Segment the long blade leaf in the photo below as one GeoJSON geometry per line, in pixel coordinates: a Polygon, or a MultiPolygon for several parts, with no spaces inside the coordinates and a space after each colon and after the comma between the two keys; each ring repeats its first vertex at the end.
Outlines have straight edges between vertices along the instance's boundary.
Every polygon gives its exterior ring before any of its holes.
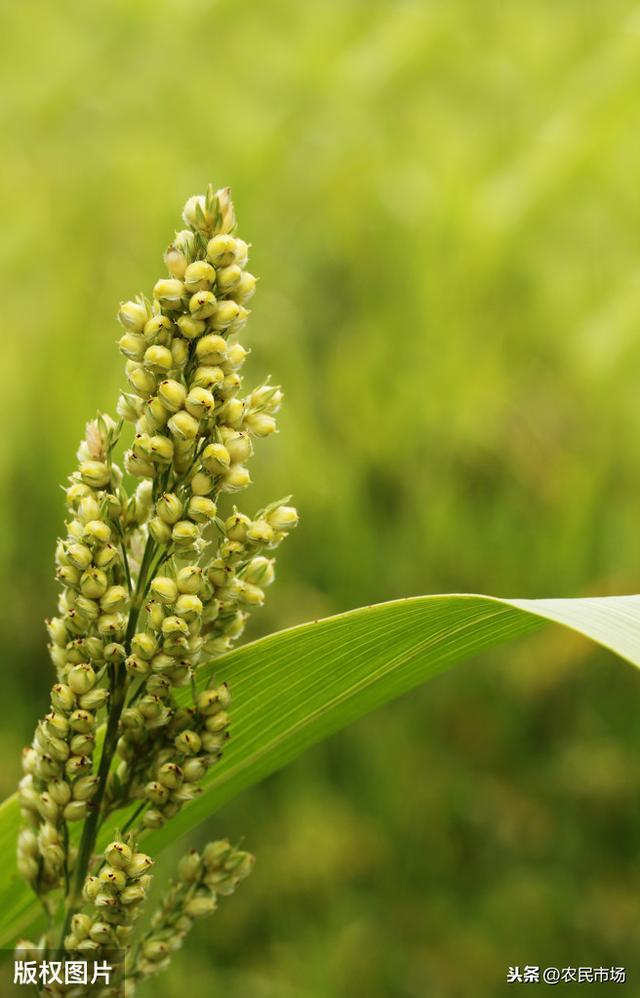
{"type": "MultiPolygon", "coordinates": [[[[238,649],[217,660],[211,668],[203,670],[201,685],[205,685],[211,673],[232,685],[232,736],[222,761],[207,774],[204,793],[161,830],[148,834],[144,848],[154,853],[209,816],[235,795],[283,766],[310,747],[371,710],[391,700],[462,660],[554,621],[580,633],[636,666],[640,666],[640,596],[552,600],[502,600],[486,596],[451,595],[412,598],[360,609],[270,635],[238,649]]],[[[0,806],[0,850],[4,860],[0,868],[0,943],[5,946],[27,931],[40,912],[39,903],[16,873],[14,854],[20,814],[15,796],[0,806]]]]}

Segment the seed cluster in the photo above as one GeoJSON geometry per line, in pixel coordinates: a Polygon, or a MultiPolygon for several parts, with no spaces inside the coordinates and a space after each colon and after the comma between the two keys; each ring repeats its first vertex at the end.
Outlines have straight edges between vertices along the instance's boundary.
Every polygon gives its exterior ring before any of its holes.
{"type": "Polygon", "coordinates": [[[248,515],[235,507],[218,509],[251,483],[248,466],[255,440],[273,434],[283,393],[268,381],[245,394],[241,372],[249,352],[239,340],[257,280],[247,269],[249,246],[235,235],[235,214],[228,189],[208,190],[185,204],[184,224],[163,256],[168,274],[156,282],[151,300],[144,296],[122,303],[118,314],[128,387],[117,403],[118,421],[102,414],[88,424],[66,492],[68,520],[56,550],[56,573],[61,586],[57,615],[47,622],[50,654],[57,673],[48,714],[39,723],[31,746],[25,750],[19,796],[24,823],[18,842],[18,867],[52,913],[63,891],[67,913],[63,942],[71,950],[128,944],[133,918],[144,899],[145,875],[135,873],[136,838],[147,829],[159,828],[201,791],[200,781],[220,756],[229,733],[230,692],[226,684],[195,685],[197,668],[231,648],[243,631],[250,610],[261,605],[274,578],[273,551],[298,523],[298,514],[287,497],[248,515]],[[107,817],[128,806],[130,836],[110,845],[105,865],[95,871],[94,847],[98,829],[107,817]],[[126,421],[136,426],[121,468],[113,459],[126,421]],[[98,767],[93,760],[103,718],[107,724],[98,767]],[[69,823],[83,823],[79,840],[70,833],[69,823]]]}
{"type": "Polygon", "coordinates": [[[251,871],[255,858],[249,853],[233,848],[227,840],[208,843],[201,855],[195,849],[183,857],[179,865],[177,880],[173,882],[162,903],[152,919],[151,928],[127,958],[127,998],[140,981],[166,968],[173,953],[181,947],[194,922],[216,911],[218,897],[231,895],[238,885],[251,871]]]}
{"type": "Polygon", "coordinates": [[[129,942],[135,918],[139,915],[151,881],[149,870],[153,864],[149,856],[141,852],[135,852],[131,845],[121,840],[114,840],[105,850],[103,863],[96,874],[86,878],[83,890],[84,899],[91,908],[91,913],[78,913],[71,919],[71,931],[64,939],[65,949],[97,952],[101,947],[112,950],[125,949],[129,942]]]}

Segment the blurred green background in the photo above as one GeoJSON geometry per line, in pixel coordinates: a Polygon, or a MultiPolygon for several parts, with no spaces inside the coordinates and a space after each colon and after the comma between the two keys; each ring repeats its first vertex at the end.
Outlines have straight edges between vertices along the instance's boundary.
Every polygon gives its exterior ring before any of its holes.
{"type": "MultiPolygon", "coordinates": [[[[293,491],[304,521],[279,558],[279,580],[253,625],[254,634],[365,603],[409,594],[457,590],[532,597],[635,592],[640,574],[640,182],[640,7],[624,0],[368,1],[93,0],[25,0],[2,8],[0,215],[2,319],[0,602],[4,613],[0,790],[8,794],[18,778],[18,753],[46,704],[49,669],[41,620],[55,604],[51,555],[65,512],[59,485],[71,469],[84,422],[99,407],[112,412],[122,377],[114,316],[119,300],[152,287],[185,198],[211,182],[232,185],[242,234],[253,243],[252,270],[262,278],[247,336],[255,379],[270,371],[287,391],[280,436],[260,446],[249,505],[293,491]]],[[[230,998],[465,998],[503,993],[508,964],[637,965],[639,906],[640,679],[632,669],[551,628],[533,639],[459,669],[354,726],[228,807],[193,840],[227,833],[258,853],[255,875],[195,936],[154,990],[157,996],[224,994],[230,998]]]]}

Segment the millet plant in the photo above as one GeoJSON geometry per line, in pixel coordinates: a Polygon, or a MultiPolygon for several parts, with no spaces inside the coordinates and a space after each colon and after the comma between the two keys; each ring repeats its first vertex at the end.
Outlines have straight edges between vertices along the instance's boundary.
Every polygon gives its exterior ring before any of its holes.
{"type": "MultiPolygon", "coordinates": [[[[88,423],[66,491],[68,518],[54,558],[61,588],[57,615],[47,621],[50,654],[56,673],[49,713],[38,723],[31,746],[25,749],[19,795],[23,823],[18,842],[18,868],[42,901],[48,928],[37,942],[21,940],[19,950],[46,949],[95,957],[118,950],[123,954],[117,979],[99,994],[132,996],[141,982],[165,967],[196,919],[214,912],[218,897],[230,894],[251,869],[254,857],[224,841],[210,843],[201,854],[191,851],[179,863],[178,875],[145,928],[136,933],[151,879],[152,858],[139,848],[146,830],[160,828],[201,792],[200,781],[221,756],[229,733],[231,692],[225,683],[197,690],[194,677],[200,665],[227,651],[242,634],[249,611],[264,602],[264,588],[274,580],[273,551],[299,520],[286,498],[249,515],[223,503],[252,483],[247,466],[255,439],[273,434],[283,393],[267,382],[245,395],[241,371],[248,353],[239,340],[257,280],[246,268],[249,246],[235,235],[236,221],[228,188],[203,195],[191,197],[184,206],[184,224],[163,257],[169,274],[156,282],[151,301],[142,295],[121,305],[118,316],[123,329],[119,342],[129,387],[117,401],[117,421],[103,413],[88,423]],[[114,458],[126,421],[136,428],[124,457],[124,474],[114,458]],[[113,826],[115,814],[121,831],[98,853],[97,842],[106,820],[113,826]],[[176,702],[176,688],[189,687],[190,703],[176,702]]],[[[47,991],[79,998],[86,988],[53,984],[47,991]]]]}

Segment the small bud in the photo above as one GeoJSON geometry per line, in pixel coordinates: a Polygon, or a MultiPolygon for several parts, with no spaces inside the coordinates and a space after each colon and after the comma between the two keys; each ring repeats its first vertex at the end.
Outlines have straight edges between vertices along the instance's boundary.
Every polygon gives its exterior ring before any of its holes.
{"type": "Polygon", "coordinates": [[[109,691],[104,688],[94,688],[87,693],[80,696],[79,701],[80,707],[85,710],[91,711],[95,711],[104,706],[109,697],[109,691]]]}
{"type": "Polygon", "coordinates": [[[171,790],[177,789],[181,785],[183,778],[181,767],[174,763],[165,763],[158,769],[158,780],[162,785],[171,790]]]}
{"type": "Polygon", "coordinates": [[[245,571],[244,577],[246,581],[261,587],[269,586],[273,583],[275,575],[274,566],[274,560],[261,556],[257,556],[250,561],[245,571]]]}
{"type": "Polygon", "coordinates": [[[187,755],[197,755],[201,747],[201,741],[200,736],[194,731],[184,730],[173,740],[177,750],[187,755]]]}
{"type": "Polygon", "coordinates": [[[202,692],[199,696],[197,702],[198,711],[206,717],[214,715],[221,710],[223,706],[227,706],[229,702],[222,704],[221,689],[209,689],[202,692]]]}
{"type": "Polygon", "coordinates": [[[184,566],[178,571],[176,581],[179,592],[183,594],[197,594],[200,590],[202,586],[202,570],[198,565],[184,566]]]}
{"type": "Polygon", "coordinates": [[[241,315],[241,305],[230,299],[218,302],[217,308],[211,322],[211,326],[214,330],[221,331],[229,328],[241,315]]]}
{"type": "Polygon", "coordinates": [[[216,280],[216,272],[213,266],[205,261],[199,260],[188,265],[184,275],[184,285],[187,292],[192,293],[203,290],[208,290],[212,287],[216,280]]]}
{"type": "Polygon", "coordinates": [[[263,606],[265,595],[262,589],[258,586],[241,579],[236,579],[234,586],[234,594],[241,605],[252,606],[263,606]]]}
{"type": "Polygon", "coordinates": [[[80,821],[85,819],[88,813],[88,805],[86,801],[74,800],[66,805],[63,812],[64,819],[69,822],[80,821]]]}
{"type": "Polygon", "coordinates": [[[299,521],[299,517],[297,511],[294,507],[286,505],[280,505],[265,514],[265,518],[274,530],[286,532],[296,527],[299,521]]]}
{"type": "Polygon", "coordinates": [[[150,670],[149,662],[142,659],[138,656],[133,654],[126,658],[125,665],[126,669],[131,675],[144,676],[148,674],[150,670]]]}
{"type": "Polygon", "coordinates": [[[249,400],[249,404],[251,408],[273,414],[278,412],[281,406],[283,394],[279,387],[266,384],[254,389],[251,394],[249,400]]]}
{"type": "Polygon", "coordinates": [[[171,439],[162,435],[154,435],[149,439],[148,448],[149,456],[152,461],[163,464],[169,464],[173,460],[174,452],[174,445],[171,439]]]}
{"type": "Polygon", "coordinates": [[[229,716],[226,711],[222,710],[215,714],[214,714],[206,720],[205,725],[206,729],[215,735],[219,734],[221,731],[225,731],[229,726],[229,716]]]}
{"type": "Polygon", "coordinates": [[[77,913],[72,917],[71,924],[71,928],[73,933],[78,941],[85,939],[88,935],[92,925],[92,919],[88,914],[77,913]]]}
{"type": "Polygon", "coordinates": [[[143,853],[139,852],[134,854],[126,869],[127,875],[132,879],[137,879],[147,873],[153,864],[153,862],[150,857],[143,853]]]}
{"type": "Polygon", "coordinates": [[[105,463],[100,461],[90,460],[81,463],[79,467],[80,475],[83,483],[93,488],[103,488],[108,485],[111,479],[111,468],[105,463]]]}
{"type": "Polygon", "coordinates": [[[214,216],[215,232],[224,234],[233,232],[236,224],[233,202],[232,203],[230,188],[228,187],[217,190],[214,197],[214,203],[217,209],[214,216]]]}
{"type": "Polygon", "coordinates": [[[227,328],[228,333],[230,336],[234,336],[240,333],[245,326],[247,322],[250,312],[245,306],[238,304],[238,313],[235,319],[231,322],[227,328]]]}
{"type": "Polygon", "coordinates": [[[228,740],[228,732],[216,734],[205,731],[202,735],[202,747],[205,752],[210,754],[217,755],[221,755],[221,750],[226,740],[228,740]]]}
{"type": "Polygon", "coordinates": [[[219,366],[204,365],[197,367],[191,379],[191,388],[203,388],[212,391],[224,382],[224,370],[219,366]]]}
{"type": "Polygon", "coordinates": [[[111,536],[111,530],[108,524],[102,520],[96,519],[85,524],[83,532],[84,538],[93,543],[106,544],[110,542],[111,536]]]}
{"type": "Polygon", "coordinates": [[[56,617],[45,621],[48,632],[51,639],[55,644],[63,646],[67,641],[67,632],[63,619],[56,617]]]}
{"type": "Polygon", "coordinates": [[[182,279],[184,275],[187,265],[187,260],[183,252],[174,245],[170,245],[164,255],[164,261],[170,274],[173,278],[182,279]]]}
{"type": "Polygon", "coordinates": [[[224,476],[221,487],[224,492],[233,492],[240,491],[247,487],[251,484],[251,478],[248,470],[244,465],[235,464],[230,467],[224,476]]]}
{"type": "MultiPolygon", "coordinates": [[[[118,904],[116,897],[112,894],[100,889],[93,900],[94,905],[99,908],[112,908],[118,904]]],[[[98,878],[99,883],[101,883],[100,878],[98,878]]]]}
{"type": "Polygon", "coordinates": [[[213,479],[208,475],[202,472],[197,472],[192,478],[190,484],[192,493],[195,495],[200,495],[204,496],[208,495],[213,491],[214,485],[213,479]]]}
{"type": "Polygon", "coordinates": [[[230,346],[225,364],[225,368],[230,367],[233,371],[240,369],[244,363],[250,351],[248,351],[241,343],[237,342],[230,346]]]}
{"type": "Polygon", "coordinates": [[[189,301],[189,310],[192,317],[197,320],[204,320],[218,313],[219,308],[219,304],[214,294],[208,290],[201,290],[192,295],[189,301]]]}
{"type": "Polygon", "coordinates": [[[176,582],[169,577],[163,576],[156,576],[151,583],[150,588],[155,598],[159,600],[163,603],[169,605],[175,602],[178,595],[178,588],[176,582]]]}
{"type": "MultiPolygon", "coordinates": [[[[157,640],[152,633],[145,632],[137,632],[133,637],[131,641],[131,646],[132,652],[140,658],[146,661],[150,660],[156,653],[158,648],[157,640]]],[[[178,589],[180,587],[178,580],[178,589]]]]}
{"type": "Polygon", "coordinates": [[[254,296],[257,281],[254,275],[244,270],[232,291],[233,298],[241,304],[245,304],[254,296]]]}
{"type": "Polygon", "coordinates": [[[153,291],[154,297],[162,307],[170,311],[180,310],[181,306],[182,298],[185,292],[184,285],[179,279],[173,278],[159,280],[155,285],[153,291]]]}
{"type": "Polygon", "coordinates": [[[217,906],[215,896],[211,894],[198,894],[189,899],[185,905],[184,912],[191,918],[198,919],[206,916],[214,912],[217,906]]]}
{"type": "Polygon", "coordinates": [[[228,294],[236,288],[240,281],[242,274],[240,267],[236,264],[232,264],[218,269],[216,273],[216,280],[217,290],[220,295],[228,294]]]}
{"type": "Polygon", "coordinates": [[[77,588],[80,581],[80,573],[78,569],[70,565],[63,565],[58,568],[56,572],[56,576],[60,583],[66,587],[77,588]]]}
{"type": "Polygon", "coordinates": [[[187,393],[185,386],[170,378],[160,382],[158,389],[158,395],[162,403],[170,412],[175,413],[179,411],[184,404],[187,393]]]}
{"type": "Polygon", "coordinates": [[[224,839],[208,843],[203,850],[203,858],[205,865],[210,872],[222,869],[226,860],[232,855],[232,848],[228,840],[224,839]]]}
{"type": "Polygon", "coordinates": [[[170,318],[161,314],[156,314],[151,317],[145,325],[143,333],[146,343],[150,344],[155,342],[166,343],[171,336],[174,330],[173,324],[170,318]]]}
{"type": "Polygon", "coordinates": [[[231,398],[219,409],[218,416],[220,421],[235,429],[241,429],[245,411],[244,402],[238,398],[231,398]]]}
{"type": "Polygon", "coordinates": [[[196,355],[200,363],[204,365],[217,365],[224,361],[227,355],[228,345],[226,340],[221,336],[215,333],[210,333],[199,340],[196,346],[196,355]]]}
{"type": "Polygon", "coordinates": [[[75,695],[81,695],[86,693],[93,688],[96,680],[96,676],[94,671],[89,664],[75,665],[69,672],[67,676],[67,681],[70,688],[75,695]]]}
{"type": "Polygon", "coordinates": [[[100,880],[96,876],[90,875],[85,879],[83,890],[83,895],[86,901],[93,903],[102,887],[100,880]]]}
{"type": "Polygon", "coordinates": [[[154,804],[159,805],[163,804],[169,799],[169,792],[168,788],[158,781],[151,781],[146,784],[144,791],[145,797],[154,804]]]}
{"type": "Polygon", "coordinates": [[[173,358],[170,350],[166,347],[159,345],[151,345],[145,350],[143,363],[145,367],[153,373],[158,374],[164,374],[173,367],[173,358]]]}
{"type": "Polygon", "coordinates": [[[242,464],[252,456],[253,448],[249,435],[243,431],[239,433],[235,433],[231,436],[225,439],[225,445],[229,453],[232,463],[237,464],[242,464]]]}
{"type": "Polygon", "coordinates": [[[116,407],[118,416],[127,421],[132,423],[136,421],[139,415],[139,399],[134,395],[122,392],[119,397],[116,407]]]}
{"type": "Polygon", "coordinates": [[[122,609],[128,604],[128,593],[125,587],[120,585],[116,585],[108,588],[100,599],[100,605],[103,612],[109,614],[122,609]]]}
{"type": "Polygon", "coordinates": [[[203,606],[201,601],[196,594],[181,594],[177,599],[175,605],[175,613],[184,620],[191,621],[202,615],[203,606]]]}
{"type": "Polygon", "coordinates": [[[168,943],[157,939],[151,939],[143,943],[142,950],[145,958],[154,963],[164,960],[170,956],[171,950],[168,943]]]}
{"type": "Polygon", "coordinates": [[[95,719],[92,713],[83,709],[77,709],[70,714],[69,723],[71,728],[74,732],[81,733],[88,733],[93,730],[95,723],[95,719]]]}
{"type": "Polygon", "coordinates": [[[183,217],[185,222],[200,231],[206,231],[209,226],[214,224],[214,216],[207,209],[206,199],[204,195],[194,195],[186,201],[183,211],[183,217]]]}
{"type": "Polygon", "coordinates": [[[207,257],[215,267],[224,267],[234,262],[236,258],[236,241],[231,235],[225,234],[219,234],[210,239],[207,245],[207,257]]]}
{"type": "Polygon", "coordinates": [[[165,617],[162,623],[162,633],[165,639],[173,639],[181,635],[188,636],[189,632],[188,626],[184,620],[175,614],[165,617]]]}
{"type": "Polygon", "coordinates": [[[164,826],[166,820],[162,812],[157,808],[150,808],[143,814],[143,826],[148,829],[158,829],[164,826]]]}
{"type": "Polygon", "coordinates": [[[164,612],[161,603],[153,600],[152,600],[147,603],[146,607],[149,617],[149,626],[154,630],[159,630],[164,618],[164,612]]]}
{"type": "Polygon", "coordinates": [[[51,693],[51,698],[52,704],[56,710],[69,710],[73,707],[74,701],[74,693],[69,685],[59,683],[53,686],[51,693]]]}
{"type": "Polygon", "coordinates": [[[212,560],[207,569],[207,577],[212,586],[219,588],[223,588],[227,586],[234,575],[234,571],[233,566],[226,564],[221,558],[217,558],[212,560]]]}
{"type": "Polygon", "coordinates": [[[203,320],[195,319],[190,315],[184,315],[178,317],[177,324],[181,334],[186,340],[190,341],[202,336],[206,328],[206,324],[203,320]]]}
{"type": "Polygon", "coordinates": [[[146,346],[145,340],[143,336],[135,334],[131,332],[126,332],[118,341],[118,346],[121,353],[128,358],[137,361],[142,361],[145,352],[146,346]]]}
{"type": "Polygon", "coordinates": [[[183,512],[183,504],[174,493],[163,493],[156,504],[156,510],[161,519],[166,523],[171,525],[179,520],[183,512]]]}
{"type": "Polygon", "coordinates": [[[86,756],[71,756],[67,761],[65,765],[65,774],[72,779],[78,776],[82,776],[87,775],[87,770],[91,769],[91,759],[86,756]]]}
{"type": "Polygon", "coordinates": [[[188,520],[180,520],[174,526],[172,532],[172,540],[177,547],[186,550],[191,549],[199,538],[199,531],[196,524],[188,520]]]}
{"type": "Polygon", "coordinates": [[[238,373],[234,371],[230,373],[226,374],[220,387],[220,395],[224,400],[228,400],[236,395],[242,384],[242,379],[238,373]]]}
{"type": "Polygon", "coordinates": [[[70,750],[73,755],[91,755],[95,747],[95,737],[90,733],[77,733],[70,739],[70,750]]]}
{"type": "Polygon", "coordinates": [[[105,883],[111,885],[117,890],[122,890],[126,885],[127,877],[123,869],[106,864],[99,872],[99,879],[105,883]]]}
{"type": "Polygon", "coordinates": [[[38,799],[37,807],[42,819],[53,823],[57,823],[58,817],[61,809],[58,803],[46,793],[41,793],[38,799]]]}
{"type": "Polygon", "coordinates": [[[224,473],[229,469],[230,463],[230,457],[227,449],[222,443],[214,443],[207,445],[202,453],[202,462],[206,470],[212,474],[220,475],[224,473]]]}
{"type": "Polygon", "coordinates": [[[192,416],[189,412],[181,411],[174,414],[168,421],[168,427],[173,436],[180,440],[192,440],[198,435],[199,424],[198,420],[192,416]]]}
{"type": "Polygon", "coordinates": [[[106,861],[111,867],[119,869],[126,869],[133,858],[133,853],[130,847],[125,843],[118,840],[113,840],[106,848],[104,854],[106,861]]]}
{"type": "Polygon", "coordinates": [[[211,392],[201,387],[195,387],[190,390],[185,402],[185,407],[188,413],[198,420],[207,417],[213,412],[215,403],[213,396],[211,392]]]}
{"type": "Polygon", "coordinates": [[[185,761],[182,766],[184,779],[186,783],[192,783],[200,781],[206,773],[206,767],[200,758],[190,758],[185,761]]]}
{"type": "Polygon", "coordinates": [[[90,929],[90,937],[92,941],[101,945],[108,945],[112,944],[114,939],[113,930],[109,924],[105,922],[93,922],[90,929]]]}
{"type": "Polygon", "coordinates": [[[202,861],[200,856],[194,848],[180,860],[178,867],[178,874],[181,880],[186,883],[193,883],[197,881],[202,869],[202,861]]]}
{"type": "Polygon", "coordinates": [[[54,779],[48,783],[47,789],[49,797],[54,801],[56,805],[65,806],[71,798],[71,788],[68,783],[60,779],[54,779]]]}
{"type": "Polygon", "coordinates": [[[105,569],[111,567],[119,558],[119,554],[116,548],[112,544],[107,544],[98,551],[94,553],[94,561],[97,567],[105,569]]]}
{"type": "Polygon", "coordinates": [[[128,367],[126,372],[129,383],[134,392],[142,399],[147,399],[152,395],[156,387],[156,378],[154,374],[142,366],[128,367]]]}
{"type": "Polygon", "coordinates": [[[242,269],[246,266],[248,259],[249,245],[243,240],[239,238],[235,238],[235,261],[242,269]]]}
{"type": "Polygon", "coordinates": [[[97,776],[91,775],[87,775],[76,779],[72,786],[72,790],[74,801],[79,802],[84,802],[88,801],[94,796],[98,786],[99,781],[97,776]]]}
{"type": "Polygon", "coordinates": [[[125,328],[135,333],[141,332],[148,318],[147,308],[142,304],[132,301],[122,302],[118,314],[118,319],[125,328]]]}
{"type": "Polygon", "coordinates": [[[146,889],[139,883],[128,885],[120,894],[119,897],[120,904],[126,906],[134,904],[144,900],[146,896],[146,889]]]}
{"type": "Polygon", "coordinates": [[[92,520],[96,520],[100,518],[100,507],[95,496],[91,495],[82,497],[77,507],[77,512],[78,518],[82,524],[86,524],[92,520]]]}
{"type": "Polygon", "coordinates": [[[158,516],[155,516],[149,522],[149,531],[154,540],[161,545],[165,545],[169,543],[171,539],[171,528],[165,521],[158,516]]]}
{"type": "Polygon", "coordinates": [[[211,499],[201,496],[192,496],[187,507],[187,513],[188,517],[198,523],[206,523],[212,520],[216,516],[217,510],[217,506],[211,499]]]}
{"type": "Polygon", "coordinates": [[[267,545],[272,543],[274,539],[274,530],[270,523],[264,519],[257,519],[250,524],[247,529],[246,540],[252,543],[260,545],[267,545]]]}
{"type": "Polygon", "coordinates": [[[254,436],[261,438],[268,436],[277,430],[277,425],[274,417],[264,412],[249,412],[244,419],[244,426],[246,430],[254,436]]]}
{"type": "Polygon", "coordinates": [[[97,622],[98,633],[108,641],[119,641],[124,635],[127,622],[125,615],[119,612],[112,613],[103,613],[99,618],[97,622]]]}

